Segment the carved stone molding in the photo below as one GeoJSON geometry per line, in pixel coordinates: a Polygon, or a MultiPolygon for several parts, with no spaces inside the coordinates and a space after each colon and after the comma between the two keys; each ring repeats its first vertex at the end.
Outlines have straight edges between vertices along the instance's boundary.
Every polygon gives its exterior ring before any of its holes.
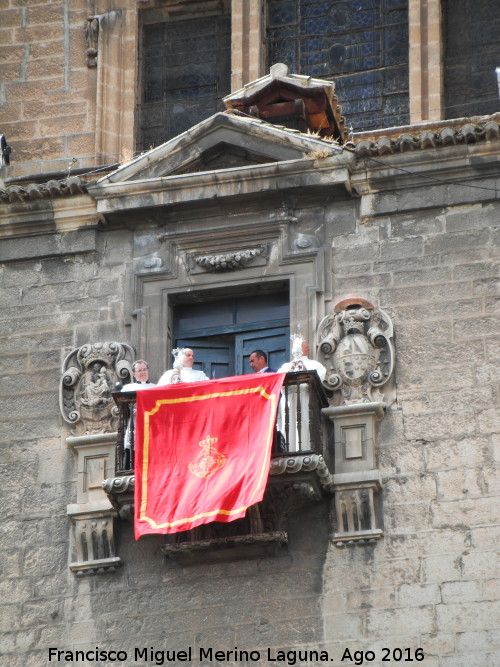
{"type": "Polygon", "coordinates": [[[240,270],[252,263],[259,257],[264,258],[267,254],[268,248],[264,244],[256,247],[211,254],[194,254],[190,256],[191,261],[190,264],[192,267],[197,266],[207,272],[222,272],[240,270]]]}
{"type": "Polygon", "coordinates": [[[131,523],[133,522],[134,506],[134,500],[135,478],[134,474],[125,476],[108,478],[102,481],[102,487],[112,505],[117,511],[120,518],[131,523]]]}
{"type": "Polygon", "coordinates": [[[88,68],[96,68],[97,66],[98,49],[99,27],[99,16],[93,16],[88,18],[87,19],[85,25],[85,37],[87,46],[86,53],[87,57],[86,62],[88,68]]]}
{"type": "Polygon", "coordinates": [[[333,491],[333,476],[330,472],[322,455],[315,454],[311,455],[303,455],[287,458],[279,458],[271,460],[270,475],[274,476],[304,472],[310,472],[314,471],[318,480],[325,491],[333,491]]]}
{"type": "Polygon", "coordinates": [[[72,351],[64,360],[60,389],[60,408],[64,421],[71,425],[74,434],[88,434],[110,433],[116,431],[117,425],[118,411],[112,399],[111,394],[117,382],[126,383],[131,379],[131,366],[134,356],[132,348],[128,345],[115,342],[104,342],[84,345],[72,351]]]}
{"type": "Polygon", "coordinates": [[[324,383],[327,388],[335,392],[334,404],[349,405],[377,401],[389,404],[394,400],[393,389],[391,382],[395,363],[395,356],[393,342],[393,327],[390,318],[382,311],[360,297],[350,297],[336,304],[334,315],[327,315],[318,325],[319,361],[328,369],[324,383]]]}

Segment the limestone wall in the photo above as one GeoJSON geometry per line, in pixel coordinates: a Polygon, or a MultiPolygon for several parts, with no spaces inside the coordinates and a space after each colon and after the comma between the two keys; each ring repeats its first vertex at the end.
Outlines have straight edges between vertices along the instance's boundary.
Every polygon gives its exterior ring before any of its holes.
{"type": "MultiPolygon", "coordinates": [[[[74,231],[71,244],[64,232],[9,238],[9,261],[1,265],[2,311],[1,352],[1,443],[2,447],[0,589],[1,651],[11,667],[49,664],[49,649],[123,651],[129,656],[121,664],[155,664],[160,659],[142,651],[194,650],[193,664],[246,664],[240,659],[199,659],[199,649],[260,651],[261,659],[253,664],[278,664],[277,650],[327,651],[330,665],[355,664],[355,651],[373,651],[376,657],[358,664],[381,664],[384,656],[418,659],[416,649],[424,649],[424,667],[494,667],[500,658],[498,544],[498,453],[491,433],[498,430],[496,403],[498,384],[497,270],[493,258],[498,246],[498,208],[494,191],[450,186],[444,182],[407,184],[394,174],[384,182],[379,167],[360,162],[352,178],[361,196],[340,202],[324,200],[324,209],[295,206],[298,219],[312,213],[325,223],[326,270],[333,276],[333,294],[325,308],[349,293],[358,292],[387,311],[395,324],[397,402],[379,425],[377,457],[383,484],[384,538],[375,544],[340,549],[330,542],[331,522],[328,503],[305,510],[291,521],[289,548],[274,558],[181,568],[160,554],[161,536],[134,542],[130,525],[120,522],[116,530],[117,548],[125,565],[114,573],[77,578],[67,567],[73,555],[66,506],[76,500],[76,456],[65,443],[69,432],[59,413],[57,397],[62,361],[69,351],[88,342],[115,340],[130,343],[130,282],[127,271],[135,252],[133,230],[99,228],[74,231]]],[[[468,183],[490,189],[493,179],[486,177],[468,183]]],[[[89,659],[85,664],[115,665],[118,661],[89,659]]],[[[323,664],[320,654],[299,664],[323,664]]],[[[184,664],[179,655],[170,664],[184,664]]]]}
{"type": "Polygon", "coordinates": [[[385,540],[372,550],[329,551],[325,564],[325,593],[323,601],[325,638],[338,654],[349,636],[351,644],[381,654],[382,646],[422,646],[426,654],[424,666],[493,665],[499,660],[497,559],[498,521],[498,417],[498,338],[495,324],[498,284],[495,257],[498,246],[498,204],[471,202],[479,193],[466,187],[460,189],[460,205],[442,205],[445,186],[434,183],[432,187],[399,197],[395,192],[377,196],[369,215],[359,219],[355,234],[342,234],[333,238],[334,293],[354,292],[370,295],[394,320],[398,356],[397,371],[397,409],[381,424],[378,440],[378,458],[384,485],[385,540]],[[388,198],[398,212],[388,212],[385,206],[388,198]],[[411,210],[418,199],[420,210],[411,210]]]}

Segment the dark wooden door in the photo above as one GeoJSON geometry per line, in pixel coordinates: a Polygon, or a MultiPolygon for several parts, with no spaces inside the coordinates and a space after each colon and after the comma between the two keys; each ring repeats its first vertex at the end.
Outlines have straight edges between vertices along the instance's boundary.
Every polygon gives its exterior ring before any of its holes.
{"type": "Polygon", "coordinates": [[[261,349],[268,354],[268,363],[271,368],[278,369],[281,364],[289,360],[289,314],[288,293],[280,292],[249,297],[233,298],[199,302],[176,306],[174,310],[174,347],[191,347],[195,353],[195,368],[203,370],[210,379],[252,373],[248,360],[251,353],[256,349],[261,349]]]}

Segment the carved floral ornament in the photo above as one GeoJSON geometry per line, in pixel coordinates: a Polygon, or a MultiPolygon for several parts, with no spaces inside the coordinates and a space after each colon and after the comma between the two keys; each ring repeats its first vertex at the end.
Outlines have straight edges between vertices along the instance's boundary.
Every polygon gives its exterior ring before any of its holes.
{"type": "Polygon", "coordinates": [[[337,392],[341,405],[365,403],[376,401],[390,402],[388,387],[393,375],[395,357],[393,342],[393,325],[386,313],[360,297],[350,297],[336,304],[334,315],[327,316],[320,323],[318,329],[319,359],[327,369],[325,384],[329,389],[337,392]]]}
{"type": "Polygon", "coordinates": [[[218,272],[235,270],[244,268],[258,257],[265,254],[267,249],[264,244],[254,248],[250,248],[218,254],[212,254],[198,255],[193,258],[195,263],[207,271],[212,272],[218,272]]]}
{"type": "Polygon", "coordinates": [[[130,381],[132,369],[133,351],[129,345],[113,342],[86,344],[72,351],[64,360],[60,389],[60,408],[64,421],[71,425],[73,432],[82,432],[86,435],[112,432],[116,431],[118,416],[118,409],[113,402],[111,394],[117,381],[123,383],[130,381]]]}

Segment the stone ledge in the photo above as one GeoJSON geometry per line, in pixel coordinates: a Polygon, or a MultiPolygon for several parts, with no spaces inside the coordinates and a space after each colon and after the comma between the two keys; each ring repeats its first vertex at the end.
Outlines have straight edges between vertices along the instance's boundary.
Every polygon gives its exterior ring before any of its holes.
{"type": "Polygon", "coordinates": [[[270,533],[259,533],[255,534],[178,543],[161,546],[162,553],[168,558],[184,566],[201,563],[214,563],[245,559],[250,559],[273,556],[288,543],[288,534],[283,531],[277,531],[270,533]]]}

